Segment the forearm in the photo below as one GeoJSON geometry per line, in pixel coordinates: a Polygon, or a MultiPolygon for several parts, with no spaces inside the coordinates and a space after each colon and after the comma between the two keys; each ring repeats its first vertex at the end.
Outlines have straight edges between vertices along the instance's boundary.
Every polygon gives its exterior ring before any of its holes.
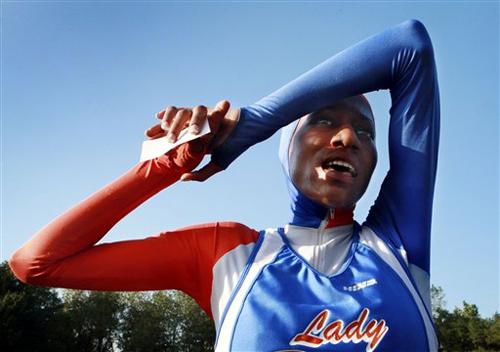
{"type": "Polygon", "coordinates": [[[180,176],[184,171],[173,162],[171,157],[163,156],[162,157],[140,163],[126,173],[58,217],[39,231],[22,247],[14,253],[9,263],[16,276],[25,281],[44,272],[49,265],[62,260],[93,246],[97,242],[119,221],[138,206],[163,189],[178,180],[180,176]]]}
{"type": "Polygon", "coordinates": [[[408,21],[402,24],[375,35],[345,50],[329,59],[253,105],[241,109],[240,119],[235,129],[222,145],[214,152],[213,161],[220,166],[225,168],[250,146],[268,138],[279,129],[306,114],[332,104],[343,98],[381,89],[392,89],[405,74],[405,60],[400,59],[410,52],[424,52],[432,49],[429,38],[424,28],[418,21],[408,21]]]}

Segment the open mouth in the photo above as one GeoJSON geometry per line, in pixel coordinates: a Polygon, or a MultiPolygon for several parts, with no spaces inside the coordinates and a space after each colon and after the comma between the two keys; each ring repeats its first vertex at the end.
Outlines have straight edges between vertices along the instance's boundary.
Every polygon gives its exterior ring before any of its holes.
{"type": "Polygon", "coordinates": [[[322,167],[325,171],[332,170],[342,173],[347,173],[351,175],[352,177],[356,177],[357,176],[357,172],[353,165],[348,162],[339,159],[336,159],[332,160],[327,160],[321,164],[322,167]]]}

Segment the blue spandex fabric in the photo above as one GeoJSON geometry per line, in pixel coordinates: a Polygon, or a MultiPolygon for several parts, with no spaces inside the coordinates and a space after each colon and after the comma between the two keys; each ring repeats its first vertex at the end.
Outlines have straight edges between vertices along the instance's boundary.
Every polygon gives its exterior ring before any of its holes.
{"type": "Polygon", "coordinates": [[[373,36],[339,53],[253,105],[242,108],[239,122],[231,135],[214,153],[212,159],[218,165],[225,168],[249,147],[268,138],[279,129],[290,124],[283,132],[280,153],[292,199],[293,218],[291,223],[302,226],[317,227],[324,218],[327,210],[303,196],[293,185],[288,174],[288,160],[286,152],[297,118],[330,105],[344,98],[382,89],[389,89],[392,101],[389,137],[390,169],[384,181],[377,199],[365,223],[381,237],[391,241],[398,247],[404,246],[410,262],[429,272],[432,204],[436,170],[439,135],[439,96],[432,44],[426,29],[419,21],[410,20],[373,36]]]}

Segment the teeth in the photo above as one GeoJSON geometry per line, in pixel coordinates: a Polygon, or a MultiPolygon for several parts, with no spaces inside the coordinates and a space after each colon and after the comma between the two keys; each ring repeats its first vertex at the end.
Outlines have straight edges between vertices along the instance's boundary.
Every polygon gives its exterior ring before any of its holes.
{"type": "Polygon", "coordinates": [[[328,168],[332,168],[335,166],[339,166],[347,168],[352,175],[356,175],[356,171],[354,167],[349,163],[344,161],[338,160],[334,160],[326,163],[325,166],[328,168]]]}

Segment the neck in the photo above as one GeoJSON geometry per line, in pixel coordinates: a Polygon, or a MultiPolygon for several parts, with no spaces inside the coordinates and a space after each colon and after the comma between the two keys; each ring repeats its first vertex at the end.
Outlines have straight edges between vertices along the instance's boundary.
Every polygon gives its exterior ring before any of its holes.
{"type": "Polygon", "coordinates": [[[354,206],[346,208],[331,208],[329,209],[305,196],[295,188],[293,188],[291,194],[291,208],[293,213],[293,217],[290,223],[292,225],[307,227],[318,228],[320,227],[324,220],[327,220],[327,228],[352,224],[353,222],[353,214],[354,206]]]}

